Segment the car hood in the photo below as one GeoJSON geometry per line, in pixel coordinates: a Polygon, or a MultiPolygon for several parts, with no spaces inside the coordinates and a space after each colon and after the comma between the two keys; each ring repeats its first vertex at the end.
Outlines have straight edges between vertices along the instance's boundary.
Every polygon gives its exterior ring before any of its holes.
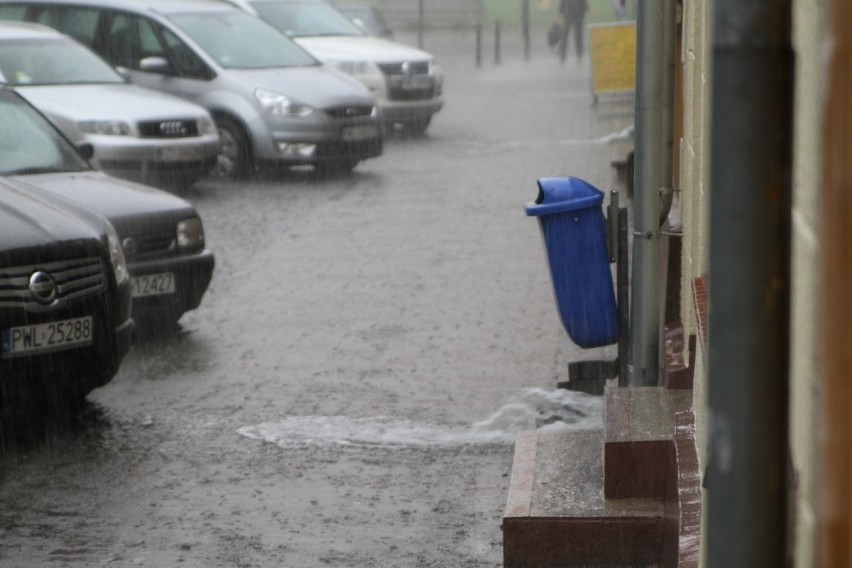
{"type": "Polygon", "coordinates": [[[74,121],[87,120],[121,120],[131,124],[141,121],[171,118],[181,118],[186,119],[206,116],[206,112],[202,107],[176,97],[130,84],[113,84],[87,85],[54,85],[16,87],[16,91],[42,112],[51,115],[61,116],[74,121]]]}
{"type": "Polygon", "coordinates": [[[91,223],[77,215],[73,208],[66,208],[33,192],[31,187],[4,179],[0,184],[0,227],[4,228],[0,244],[0,252],[6,252],[24,248],[55,246],[56,242],[76,241],[82,239],[100,238],[103,224],[91,223]]]}
{"type": "Polygon", "coordinates": [[[113,177],[97,171],[16,176],[12,179],[20,180],[72,203],[78,204],[107,218],[112,224],[121,238],[174,233],[176,224],[179,220],[196,215],[194,208],[186,201],[165,191],[113,177]]]}
{"type": "Polygon", "coordinates": [[[297,43],[319,59],[323,61],[359,61],[364,60],[378,64],[385,63],[399,63],[407,61],[428,61],[434,59],[429,53],[398,43],[374,37],[364,36],[331,36],[327,37],[302,37],[294,38],[297,43]]]}
{"type": "Polygon", "coordinates": [[[375,104],[375,99],[361,83],[345,74],[324,65],[317,66],[263,69],[229,69],[239,81],[257,88],[264,88],[283,94],[300,102],[318,108],[326,108],[344,104],[375,104]]]}

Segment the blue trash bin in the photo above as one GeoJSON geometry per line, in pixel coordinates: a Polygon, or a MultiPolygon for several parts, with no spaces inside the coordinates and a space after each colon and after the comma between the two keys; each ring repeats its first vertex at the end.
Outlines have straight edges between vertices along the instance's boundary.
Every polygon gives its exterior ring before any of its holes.
{"type": "Polygon", "coordinates": [[[525,203],[526,215],[538,217],[546,249],[556,301],[562,323],[573,342],[584,349],[615,343],[619,337],[619,323],[606,240],[606,224],[602,209],[604,193],[578,177],[562,178],[542,178],[538,180],[539,193],[536,201],[525,203]]]}

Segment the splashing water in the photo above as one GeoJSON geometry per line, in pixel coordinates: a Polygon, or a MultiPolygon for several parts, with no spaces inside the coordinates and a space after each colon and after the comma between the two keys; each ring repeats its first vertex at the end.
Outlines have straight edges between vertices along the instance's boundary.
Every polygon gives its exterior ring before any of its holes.
{"type": "Polygon", "coordinates": [[[384,416],[361,418],[352,418],[344,416],[312,416],[290,417],[278,422],[268,422],[241,428],[237,431],[240,435],[274,444],[284,448],[316,446],[447,446],[489,444],[512,444],[519,432],[527,430],[585,430],[602,428],[602,398],[568,390],[547,391],[540,389],[526,389],[486,419],[465,428],[451,428],[417,423],[407,420],[384,416]]]}

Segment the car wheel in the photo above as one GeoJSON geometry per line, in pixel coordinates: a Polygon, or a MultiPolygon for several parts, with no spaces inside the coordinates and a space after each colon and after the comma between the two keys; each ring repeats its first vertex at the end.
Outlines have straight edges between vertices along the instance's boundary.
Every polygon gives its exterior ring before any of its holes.
{"type": "Polygon", "coordinates": [[[415,119],[403,123],[403,127],[408,134],[414,136],[419,136],[424,134],[431,122],[431,116],[428,117],[415,119]]]}
{"type": "Polygon", "coordinates": [[[243,129],[235,120],[228,117],[221,116],[216,118],[217,129],[219,136],[219,151],[216,170],[220,177],[246,178],[252,173],[252,165],[251,152],[247,137],[243,129]]]}

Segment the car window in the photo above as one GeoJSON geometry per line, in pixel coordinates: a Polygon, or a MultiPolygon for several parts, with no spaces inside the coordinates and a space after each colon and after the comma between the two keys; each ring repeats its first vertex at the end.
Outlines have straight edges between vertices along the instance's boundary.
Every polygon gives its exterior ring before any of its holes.
{"type": "Polygon", "coordinates": [[[0,71],[8,84],[15,85],[48,85],[82,83],[122,83],[123,79],[117,72],[99,57],[82,45],[64,38],[49,41],[39,40],[24,40],[12,42],[0,42],[0,71]]]}
{"type": "Polygon", "coordinates": [[[0,97],[0,130],[3,134],[0,138],[0,175],[16,175],[28,173],[63,171],[82,171],[89,168],[70,143],[66,140],[38,113],[9,92],[1,92],[0,97]]]}
{"type": "Polygon", "coordinates": [[[251,4],[258,14],[280,30],[293,37],[308,36],[360,36],[364,34],[350,19],[330,5],[314,1],[306,2],[256,1],[251,4]]]}
{"type": "Polygon", "coordinates": [[[175,15],[170,18],[177,26],[201,47],[208,55],[225,68],[274,68],[319,65],[318,61],[270,25],[256,17],[240,12],[229,12],[225,13],[194,13],[175,15]]]}
{"type": "Polygon", "coordinates": [[[16,4],[4,4],[0,6],[0,19],[19,21],[24,21],[26,17],[27,7],[26,5],[16,4]]]}
{"type": "Polygon", "coordinates": [[[170,60],[181,76],[206,79],[214,75],[205,62],[183,41],[168,29],[160,28],[161,36],[171,56],[170,60]]]}
{"type": "Polygon", "coordinates": [[[144,18],[129,14],[121,13],[115,13],[112,18],[108,27],[106,45],[104,50],[109,60],[115,65],[138,70],[142,59],[149,57],[159,57],[166,58],[167,56],[157,36],[152,22],[144,18]]]}
{"type": "Polygon", "coordinates": [[[66,34],[87,45],[91,45],[94,40],[97,28],[99,12],[92,8],[69,6],[41,6],[34,21],[54,28],[66,34]]]}

